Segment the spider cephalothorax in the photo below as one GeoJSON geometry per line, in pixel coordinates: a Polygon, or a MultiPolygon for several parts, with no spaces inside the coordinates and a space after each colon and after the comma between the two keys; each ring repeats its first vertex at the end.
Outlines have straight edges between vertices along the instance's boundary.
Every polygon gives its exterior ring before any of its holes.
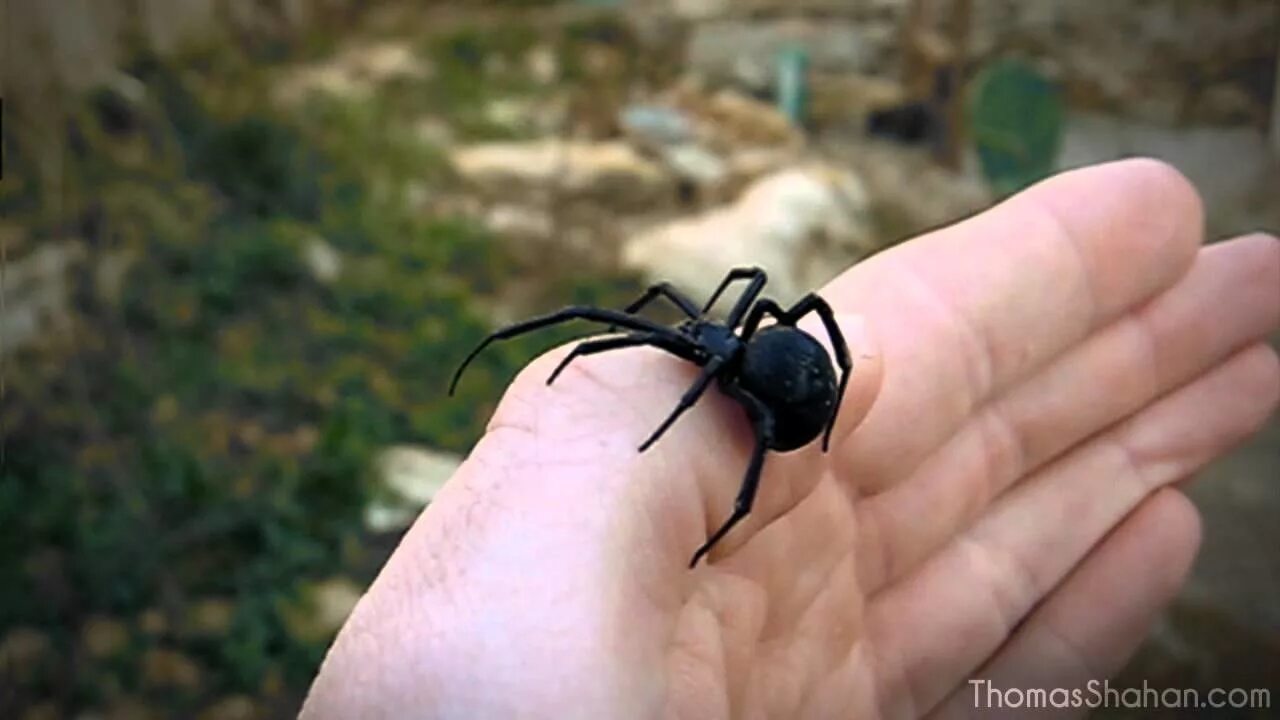
{"type": "Polygon", "coordinates": [[[615,349],[644,345],[655,346],[703,368],[674,410],[638,448],[645,452],[716,380],[721,390],[742,405],[755,431],[754,448],[732,515],[693,555],[690,568],[752,510],[766,450],[790,451],[808,444],[822,434],[825,452],[852,366],[847,346],[828,304],[820,297],[811,293],[786,310],[768,298],[758,299],[767,280],[765,272],[757,267],[732,269],[702,309],[668,283],[655,284],[623,311],[573,306],[503,328],[488,336],[464,361],[455,374],[450,389],[451,395],[464,369],[489,343],[575,319],[593,320],[630,331],[581,342],[561,362],[546,381],[549,385],[574,358],[615,349]],[[659,297],[669,300],[688,318],[672,328],[634,315],[659,297]],[[838,382],[826,350],[814,337],[795,326],[799,318],[816,312],[829,335],[841,373],[838,382]],[[706,316],[729,284],[737,280],[749,280],[748,285],[722,323],[706,316]],[[763,329],[759,325],[767,315],[777,322],[763,329]]]}

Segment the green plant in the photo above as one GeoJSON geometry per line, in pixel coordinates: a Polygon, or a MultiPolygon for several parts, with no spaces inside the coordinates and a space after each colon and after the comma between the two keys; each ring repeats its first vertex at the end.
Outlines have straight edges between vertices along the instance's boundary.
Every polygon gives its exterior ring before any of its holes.
{"type": "MultiPolygon", "coordinates": [[[[91,705],[116,692],[145,693],[182,715],[216,692],[255,692],[266,674],[303,686],[315,671],[325,640],[292,636],[281,614],[309,582],[339,573],[369,579],[361,512],[373,489],[371,459],[388,443],[415,442],[461,451],[476,440],[503,384],[549,340],[510,343],[481,359],[460,396],[446,403],[444,390],[453,366],[489,329],[476,298],[501,288],[517,261],[497,239],[468,220],[424,214],[403,201],[409,182],[437,192],[452,181],[437,150],[421,145],[406,129],[403,109],[394,102],[312,104],[319,114],[246,113],[243,98],[216,109],[203,79],[155,62],[142,69],[150,100],[126,108],[92,97],[70,120],[79,151],[65,156],[66,193],[51,198],[34,181],[13,186],[0,200],[35,238],[58,238],[73,228],[81,231],[91,258],[76,268],[69,334],[54,334],[12,359],[2,415],[8,430],[0,489],[0,628],[36,627],[54,642],[54,659],[21,692],[62,693],[73,708],[91,705]],[[138,656],[159,646],[183,653],[204,669],[200,688],[179,693],[147,690],[138,656]],[[85,660],[78,635],[87,617],[120,617],[133,634],[132,651],[110,660],[85,660]],[[235,598],[234,619],[219,639],[188,637],[176,622],[194,602],[207,597],[235,598]],[[108,299],[94,275],[95,264],[116,256],[131,258],[115,295],[108,299]],[[328,246],[340,266],[335,277],[322,277],[308,265],[308,251],[318,244],[328,246]],[[140,635],[141,617],[158,613],[175,621],[155,635],[140,635]],[[74,677],[73,690],[60,689],[58,677],[74,677]]],[[[29,158],[28,147],[6,127],[5,150],[29,158]]]]}
{"type": "Polygon", "coordinates": [[[1028,65],[1015,60],[1006,59],[997,61],[983,69],[974,80],[970,91],[968,109],[969,123],[983,171],[995,191],[1001,195],[1011,194],[1049,175],[1053,170],[1063,131],[1064,109],[1058,89],[1028,65]]]}

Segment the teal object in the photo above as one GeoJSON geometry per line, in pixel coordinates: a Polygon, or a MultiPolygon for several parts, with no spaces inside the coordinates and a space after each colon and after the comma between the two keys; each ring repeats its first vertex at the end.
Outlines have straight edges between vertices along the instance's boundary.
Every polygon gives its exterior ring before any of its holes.
{"type": "Polygon", "coordinates": [[[808,102],[808,77],[809,55],[802,47],[789,47],[779,53],[777,61],[778,83],[777,99],[779,110],[797,125],[802,125],[805,119],[808,102]]]}
{"type": "Polygon", "coordinates": [[[1051,174],[1062,142],[1064,122],[1064,105],[1058,88],[1026,63],[1015,60],[999,60],[985,67],[974,80],[968,103],[968,122],[983,173],[995,192],[1000,195],[1011,194],[1051,174]]]}

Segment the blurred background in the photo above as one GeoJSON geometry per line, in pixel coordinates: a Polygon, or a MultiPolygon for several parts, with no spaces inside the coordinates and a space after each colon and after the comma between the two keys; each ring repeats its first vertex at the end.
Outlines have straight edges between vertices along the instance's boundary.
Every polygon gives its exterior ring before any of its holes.
{"type": "MultiPolygon", "coordinates": [[[[524,362],[568,335],[511,341],[484,355],[450,402],[443,389],[459,358],[496,324],[569,303],[622,304],[656,277],[703,295],[732,264],[764,264],[783,300],[817,286],[854,262],[922,231],[968,215],[1059,169],[1130,155],[1158,155],[1184,170],[1207,198],[1210,236],[1280,227],[1280,13],[1274,0],[1138,0],[1116,3],[991,0],[495,0],[467,3],[331,0],[9,0],[0,11],[4,173],[0,186],[0,435],[0,718],[291,718],[334,633],[401,533],[477,438],[504,385],[524,362]]],[[[1207,517],[1205,547],[1191,583],[1116,686],[1267,687],[1280,699],[1280,423],[1208,471],[1193,495],[1207,517]]]]}

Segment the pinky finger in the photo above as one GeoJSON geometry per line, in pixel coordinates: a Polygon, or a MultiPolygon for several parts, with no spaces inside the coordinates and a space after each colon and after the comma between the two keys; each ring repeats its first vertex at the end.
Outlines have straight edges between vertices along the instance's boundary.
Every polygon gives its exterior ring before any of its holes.
{"type": "Polygon", "coordinates": [[[1151,496],[1129,515],[1039,607],[1001,649],[978,673],[943,702],[931,716],[941,718],[988,717],[994,714],[1020,718],[1030,712],[1027,703],[1045,700],[1065,717],[1081,716],[1102,697],[1100,683],[1118,672],[1138,648],[1155,619],[1182,586],[1200,543],[1200,522],[1196,509],[1180,491],[1166,488],[1151,496]]]}

